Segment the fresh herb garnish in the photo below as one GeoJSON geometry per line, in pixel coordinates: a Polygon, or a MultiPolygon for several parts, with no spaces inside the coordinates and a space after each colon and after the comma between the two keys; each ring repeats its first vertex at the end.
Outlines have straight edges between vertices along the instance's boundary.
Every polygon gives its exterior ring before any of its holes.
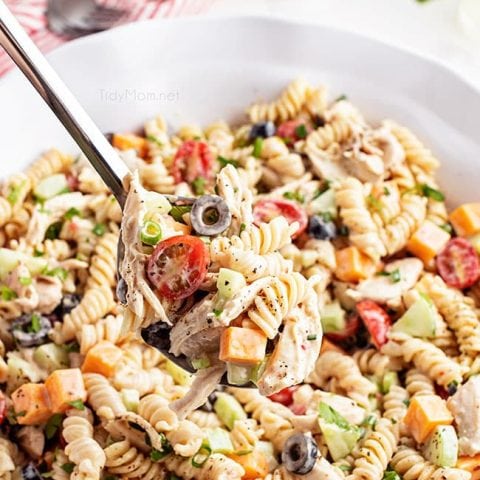
{"type": "Polygon", "coordinates": [[[40,257],[44,256],[44,252],[41,251],[35,248],[33,252],[33,257],[40,257]]]}
{"type": "Polygon", "coordinates": [[[146,139],[151,142],[156,144],[161,147],[163,146],[162,141],[161,143],[155,135],[153,135],[150,134],[146,136],[146,139]]]}
{"type": "Polygon", "coordinates": [[[12,206],[16,204],[19,199],[20,195],[20,194],[26,183],[26,179],[18,185],[12,185],[7,196],[8,201],[12,206]]]}
{"type": "Polygon", "coordinates": [[[402,401],[408,408],[410,404],[410,400],[408,399],[405,399],[402,401]]]}
{"type": "Polygon", "coordinates": [[[322,212],[319,214],[326,223],[331,222],[333,219],[332,213],[330,212],[322,212]]]}
{"type": "Polygon", "coordinates": [[[168,452],[161,451],[154,449],[152,449],[150,453],[150,459],[154,462],[158,462],[164,458],[168,453],[168,452]]]}
{"type": "Polygon", "coordinates": [[[47,265],[42,271],[42,275],[43,274],[47,276],[55,276],[61,280],[61,281],[65,281],[68,275],[68,270],[62,267],[54,267],[53,269],[49,269],[47,265]]]}
{"type": "Polygon", "coordinates": [[[220,317],[221,313],[222,315],[223,310],[219,309],[213,309],[213,314],[214,312],[215,317],[220,317]]]}
{"type": "Polygon", "coordinates": [[[349,465],[341,465],[337,467],[339,468],[339,469],[344,472],[351,472],[353,467],[349,465]]]}
{"type": "Polygon", "coordinates": [[[322,185],[315,193],[313,197],[314,200],[331,188],[331,181],[329,180],[324,180],[324,181],[322,185]]]}
{"type": "Polygon", "coordinates": [[[239,232],[241,233],[246,229],[246,225],[245,223],[241,223],[239,232]]]}
{"type": "Polygon", "coordinates": [[[259,158],[261,155],[262,150],[263,146],[263,140],[261,137],[257,137],[254,142],[253,155],[254,157],[259,158]]]}
{"type": "Polygon", "coordinates": [[[206,180],[204,177],[200,176],[193,180],[191,185],[192,185],[193,190],[196,195],[204,195],[205,191],[206,180]]]}
{"type": "Polygon", "coordinates": [[[104,235],[106,231],[106,225],[102,223],[98,223],[93,227],[92,231],[96,236],[100,236],[99,237],[104,235]]]}
{"type": "Polygon", "coordinates": [[[397,283],[401,280],[401,276],[400,271],[398,268],[390,272],[384,271],[377,272],[376,276],[381,276],[390,277],[392,283],[397,283]]]}
{"type": "Polygon", "coordinates": [[[53,240],[58,238],[63,225],[61,221],[53,223],[47,228],[45,235],[45,239],[48,239],[53,240]]]}
{"type": "Polygon", "coordinates": [[[58,430],[62,423],[63,417],[61,414],[55,414],[49,418],[45,427],[45,434],[47,439],[49,440],[53,438],[56,434],[58,430]]]}
{"type": "Polygon", "coordinates": [[[14,299],[18,297],[17,296],[16,292],[7,286],[1,284],[0,289],[0,296],[1,300],[5,301],[9,301],[14,299]]]}
{"type": "Polygon", "coordinates": [[[31,318],[31,322],[27,329],[28,333],[38,333],[41,329],[41,320],[39,315],[35,313],[33,313],[31,318]]]}
{"type": "Polygon", "coordinates": [[[440,229],[441,228],[448,233],[451,234],[453,233],[453,228],[451,224],[447,222],[447,223],[440,225],[440,229]]]}
{"type": "Polygon", "coordinates": [[[367,199],[367,204],[373,209],[377,211],[381,211],[383,208],[383,203],[378,199],[372,195],[371,194],[367,196],[366,201],[367,199]]]}
{"type": "Polygon", "coordinates": [[[288,191],[283,193],[283,197],[287,199],[296,201],[300,203],[304,203],[305,198],[304,197],[300,192],[294,192],[288,191]]]}
{"type": "Polygon", "coordinates": [[[364,427],[368,427],[372,428],[376,425],[377,421],[376,417],[373,415],[368,415],[363,421],[360,425],[364,427]]]}
{"type": "Polygon", "coordinates": [[[445,200],[445,197],[443,193],[438,190],[433,188],[426,184],[420,184],[418,186],[420,193],[424,196],[440,202],[445,200]]]}
{"type": "Polygon", "coordinates": [[[80,212],[77,208],[73,207],[72,207],[65,213],[64,217],[66,220],[70,220],[75,216],[80,216],[80,212]]]}
{"type": "Polygon", "coordinates": [[[78,410],[82,410],[81,411],[85,410],[85,406],[82,400],[80,399],[69,402],[69,405],[78,410]]]}
{"type": "Polygon", "coordinates": [[[334,100],[334,102],[337,102],[347,100],[347,95],[343,94],[341,95],[334,100]]]}
{"type": "Polygon", "coordinates": [[[305,124],[301,124],[295,128],[295,134],[299,139],[303,139],[307,137],[308,132],[306,127],[305,124]]]}
{"type": "Polygon", "coordinates": [[[236,160],[226,158],[222,156],[217,156],[217,160],[222,168],[226,167],[227,165],[231,165],[236,168],[240,167],[239,166],[239,162],[236,160]]]}
{"type": "Polygon", "coordinates": [[[311,334],[307,336],[307,340],[310,341],[315,341],[317,339],[317,335],[315,334],[311,334]]]}
{"type": "Polygon", "coordinates": [[[191,205],[186,205],[182,206],[173,206],[169,213],[169,215],[173,217],[177,222],[184,223],[185,223],[182,216],[191,211],[192,207],[191,205]]]}
{"type": "Polygon", "coordinates": [[[27,286],[31,285],[32,281],[32,278],[30,277],[19,277],[19,283],[23,286],[27,286]]]}
{"type": "Polygon", "coordinates": [[[390,195],[390,190],[385,186],[383,190],[385,195],[388,196],[390,195]]]}
{"type": "MultiPolygon", "coordinates": [[[[398,473],[392,470],[388,470],[384,473],[383,480],[401,480],[401,478],[398,474],[398,473]]],[[[424,1],[426,0],[422,0],[420,1],[424,1]]],[[[421,0],[416,0],[419,1],[421,0]]]]}
{"type": "Polygon", "coordinates": [[[73,472],[75,465],[74,463],[68,462],[70,463],[66,463],[62,465],[61,464],[61,469],[65,471],[65,472],[70,474],[71,473],[73,472]]]}
{"type": "Polygon", "coordinates": [[[209,446],[205,445],[202,445],[202,446],[198,452],[192,457],[191,462],[192,466],[196,468],[201,468],[206,462],[210,456],[212,452],[209,446]]]}

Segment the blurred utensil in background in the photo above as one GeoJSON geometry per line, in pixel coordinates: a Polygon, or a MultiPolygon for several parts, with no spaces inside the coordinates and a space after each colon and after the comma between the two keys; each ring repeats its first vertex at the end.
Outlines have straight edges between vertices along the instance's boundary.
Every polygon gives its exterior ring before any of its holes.
{"type": "Polygon", "coordinates": [[[70,37],[78,37],[105,30],[110,28],[119,22],[126,16],[127,10],[120,8],[110,7],[97,4],[95,0],[49,0],[46,13],[49,29],[59,35],[70,37]]]}

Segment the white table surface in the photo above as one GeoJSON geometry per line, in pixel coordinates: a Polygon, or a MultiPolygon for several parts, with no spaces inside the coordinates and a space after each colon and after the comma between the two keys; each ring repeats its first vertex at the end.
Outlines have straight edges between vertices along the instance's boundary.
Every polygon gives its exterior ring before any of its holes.
{"type": "Polygon", "coordinates": [[[450,67],[480,89],[480,22],[477,26],[477,35],[464,27],[458,18],[459,4],[460,0],[431,0],[426,3],[419,3],[414,0],[217,0],[208,16],[244,14],[265,14],[303,21],[313,22],[360,33],[434,58],[450,67]]]}

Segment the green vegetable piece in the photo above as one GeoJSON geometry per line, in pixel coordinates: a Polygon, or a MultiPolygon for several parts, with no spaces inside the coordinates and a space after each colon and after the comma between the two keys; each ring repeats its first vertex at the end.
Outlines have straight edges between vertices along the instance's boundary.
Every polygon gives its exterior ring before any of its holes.
{"type": "Polygon", "coordinates": [[[326,333],[342,331],[346,325],[346,313],[341,306],[338,300],[334,300],[333,302],[325,305],[323,310],[321,313],[321,321],[324,333],[326,333]]]}
{"type": "Polygon", "coordinates": [[[79,399],[71,402],[69,402],[69,405],[76,409],[81,411],[85,410],[85,406],[82,400],[80,399],[79,399]]]}
{"type": "Polygon", "coordinates": [[[244,276],[240,273],[230,269],[225,268],[221,268],[218,275],[217,282],[217,287],[219,295],[224,298],[229,299],[231,298],[243,288],[246,286],[246,281],[244,276]]]}
{"type": "Polygon", "coordinates": [[[243,420],[247,418],[247,416],[241,404],[232,396],[226,393],[218,392],[217,394],[217,398],[214,404],[214,409],[221,421],[231,430],[236,420],[243,420]]]}
{"type": "Polygon", "coordinates": [[[121,393],[122,402],[123,402],[128,411],[137,412],[138,407],[140,399],[140,395],[137,389],[122,389],[120,393],[121,393]]]}
{"type": "Polygon", "coordinates": [[[318,214],[322,214],[329,213],[332,219],[336,218],[337,214],[337,209],[335,199],[335,194],[334,189],[329,188],[323,192],[311,201],[309,207],[313,213],[318,214]]]}
{"type": "Polygon", "coordinates": [[[47,200],[62,193],[69,192],[68,184],[65,174],[59,173],[47,177],[41,180],[35,187],[33,191],[36,198],[42,201],[47,200]]]}
{"type": "Polygon", "coordinates": [[[432,338],[435,336],[436,326],[436,315],[435,308],[424,296],[420,296],[400,318],[392,327],[393,331],[405,333],[412,336],[422,338],[432,338]]]}
{"type": "Polygon", "coordinates": [[[249,382],[251,377],[252,373],[254,367],[248,367],[240,365],[236,365],[231,363],[227,363],[227,378],[229,383],[233,385],[244,385],[249,382]]]}
{"type": "Polygon", "coordinates": [[[263,147],[263,140],[261,137],[257,137],[254,142],[253,156],[257,158],[260,158],[263,147]]]}
{"type": "Polygon", "coordinates": [[[221,168],[223,168],[228,165],[232,165],[233,167],[238,168],[239,166],[239,162],[236,160],[228,159],[224,157],[218,155],[217,160],[219,163],[221,168]]]}
{"type": "Polygon", "coordinates": [[[306,127],[305,124],[301,124],[295,128],[295,132],[296,136],[300,139],[303,139],[307,137],[308,132],[306,127]]]}
{"type": "Polygon", "coordinates": [[[162,236],[162,231],[160,225],[156,222],[149,220],[143,224],[140,233],[140,238],[143,243],[149,245],[153,246],[157,244],[161,240],[162,236]]]}
{"type": "Polygon", "coordinates": [[[56,370],[70,367],[69,366],[69,362],[68,353],[64,347],[51,343],[47,343],[36,348],[33,354],[33,360],[42,368],[51,373],[56,370]]]}
{"type": "Polygon", "coordinates": [[[176,383],[183,386],[190,385],[192,377],[190,373],[183,369],[173,362],[167,359],[165,366],[165,370],[170,374],[176,383]]]}
{"type": "Polygon", "coordinates": [[[196,195],[203,195],[205,194],[205,190],[206,180],[204,177],[200,176],[193,180],[191,185],[193,190],[196,195]]]}
{"type": "Polygon", "coordinates": [[[381,391],[383,394],[387,394],[390,390],[393,385],[398,385],[400,384],[398,376],[399,375],[395,372],[387,372],[384,376],[382,380],[381,387],[381,391]]]}
{"type": "Polygon", "coordinates": [[[60,220],[59,222],[55,222],[50,225],[49,226],[46,231],[45,235],[45,239],[48,239],[53,240],[59,238],[60,232],[62,228],[63,224],[60,220]]]}
{"type": "Polygon", "coordinates": [[[63,420],[63,416],[60,414],[54,414],[54,415],[50,417],[46,424],[45,429],[45,434],[47,439],[49,440],[53,438],[56,434],[61,425],[63,420]]]}
{"type": "Polygon", "coordinates": [[[96,224],[95,224],[92,230],[93,233],[97,236],[103,236],[106,232],[106,225],[102,223],[98,223],[96,224]]]}
{"type": "Polygon", "coordinates": [[[232,442],[229,435],[227,431],[221,428],[215,428],[207,430],[206,440],[207,444],[213,453],[219,453],[226,454],[233,453],[234,449],[232,442]]]}
{"type": "Polygon", "coordinates": [[[425,458],[434,464],[441,467],[455,467],[458,459],[458,438],[454,427],[450,425],[441,425],[436,427],[428,439],[423,451],[425,458]]]}

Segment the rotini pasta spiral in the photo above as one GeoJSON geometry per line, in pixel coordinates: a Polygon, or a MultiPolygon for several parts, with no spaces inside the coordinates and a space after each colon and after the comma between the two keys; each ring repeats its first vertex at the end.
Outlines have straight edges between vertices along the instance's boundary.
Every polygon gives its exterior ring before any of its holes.
{"type": "Polygon", "coordinates": [[[325,150],[334,143],[342,143],[349,139],[353,133],[352,126],[349,121],[341,120],[335,120],[323,126],[314,131],[307,136],[305,150],[309,157],[314,158],[322,157],[325,153],[325,150]]]}
{"type": "Polygon", "coordinates": [[[201,410],[195,410],[187,416],[187,419],[194,423],[203,430],[206,429],[217,428],[221,426],[220,420],[216,414],[212,412],[208,412],[201,410]]]}
{"type": "Polygon", "coordinates": [[[42,179],[53,174],[60,172],[66,172],[73,163],[73,159],[71,156],[61,153],[57,150],[51,149],[37,160],[27,169],[26,174],[32,185],[37,183],[42,179]]]}
{"type": "Polygon", "coordinates": [[[12,214],[12,209],[10,203],[5,198],[1,197],[0,198],[0,227],[1,227],[7,223],[7,222],[10,218],[12,214]]]}
{"type": "Polygon", "coordinates": [[[176,454],[185,457],[190,457],[196,454],[201,447],[204,437],[202,430],[194,423],[188,420],[181,420],[176,428],[166,433],[166,436],[176,454]]]}
{"type": "Polygon", "coordinates": [[[157,394],[150,394],[143,398],[142,398],[138,407],[138,413],[146,420],[159,432],[171,431],[178,428],[178,419],[176,414],[173,410],[169,408],[169,402],[161,396],[157,394]]]}
{"type": "Polygon", "coordinates": [[[401,475],[404,480],[470,480],[471,474],[461,469],[451,468],[445,468],[439,467],[427,461],[414,449],[406,447],[399,447],[398,451],[393,457],[390,463],[394,470],[401,475]]]}
{"type": "Polygon", "coordinates": [[[433,382],[428,376],[424,374],[420,371],[413,368],[408,370],[405,381],[407,393],[412,397],[420,395],[431,395],[435,394],[435,390],[433,382]]]}
{"type": "Polygon", "coordinates": [[[95,322],[108,314],[114,305],[114,301],[112,292],[110,286],[103,286],[87,290],[80,304],[76,307],[68,314],[64,316],[63,323],[57,323],[51,337],[56,343],[60,344],[66,341],[72,340],[76,335],[81,336],[82,326],[86,324],[91,324],[95,322]]]}
{"type": "Polygon", "coordinates": [[[68,463],[68,458],[63,450],[57,450],[55,454],[55,458],[52,464],[52,476],[53,480],[70,480],[70,474],[66,472],[63,466],[68,463]]]}
{"type": "Polygon", "coordinates": [[[392,422],[391,429],[395,436],[397,443],[401,435],[405,434],[405,428],[401,422],[406,414],[407,410],[407,404],[409,397],[407,390],[400,386],[396,385],[392,385],[389,390],[384,396],[383,401],[384,417],[392,422]]]}
{"type": "Polygon", "coordinates": [[[386,355],[384,355],[374,348],[370,348],[365,350],[359,350],[354,353],[353,357],[357,363],[362,374],[367,375],[373,375],[381,377],[388,371],[391,369],[391,359],[386,355]]]}
{"type": "Polygon", "coordinates": [[[335,197],[337,205],[340,209],[340,215],[344,223],[349,230],[349,238],[353,245],[357,246],[361,250],[375,260],[377,260],[386,254],[386,249],[379,235],[377,227],[367,207],[362,183],[355,178],[351,177],[342,181],[336,191],[335,197]]]}
{"type": "Polygon", "coordinates": [[[150,458],[141,453],[126,440],[113,443],[104,450],[106,458],[106,470],[113,475],[118,475],[123,479],[162,480],[166,475],[164,468],[161,464],[153,462],[150,458]]]}
{"type": "Polygon", "coordinates": [[[107,233],[96,243],[89,269],[89,275],[86,286],[87,289],[98,287],[103,287],[108,286],[113,287],[116,282],[116,272],[118,234],[111,233],[107,233]]]}
{"type": "Polygon", "coordinates": [[[122,337],[121,332],[122,328],[123,318],[121,315],[113,316],[115,315],[108,315],[108,316],[94,324],[86,324],[81,327],[80,344],[80,353],[85,354],[94,346],[102,340],[106,340],[116,345],[122,337]]]}
{"type": "Polygon", "coordinates": [[[263,433],[262,429],[259,429],[256,420],[252,419],[248,419],[244,420],[236,420],[230,433],[230,435],[235,451],[245,452],[252,451],[263,433]]]}
{"type": "Polygon", "coordinates": [[[97,415],[101,418],[108,420],[112,419],[127,412],[125,405],[123,403],[119,393],[112,387],[107,379],[100,374],[92,373],[87,373],[83,375],[88,397],[88,401],[97,415]]]}

